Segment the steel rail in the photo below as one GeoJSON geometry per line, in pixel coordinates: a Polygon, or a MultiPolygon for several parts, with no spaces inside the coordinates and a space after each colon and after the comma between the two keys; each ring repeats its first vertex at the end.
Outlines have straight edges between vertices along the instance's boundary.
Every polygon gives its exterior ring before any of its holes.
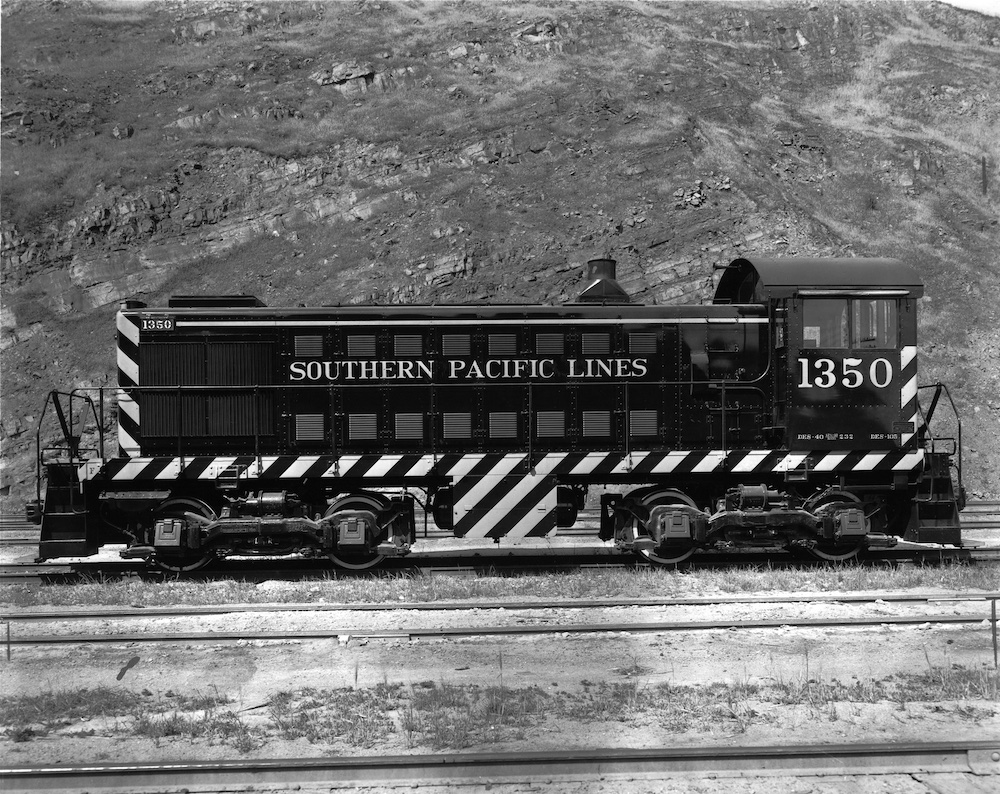
{"type": "Polygon", "coordinates": [[[151,632],[111,634],[105,631],[99,634],[27,635],[19,636],[12,634],[5,639],[6,645],[127,644],[144,644],[177,642],[218,643],[237,641],[319,640],[345,637],[371,639],[443,639],[490,636],[522,636],[552,634],[642,633],[661,633],[688,631],[790,628],[855,628],[936,624],[980,624],[990,621],[990,615],[986,613],[976,616],[941,615],[885,616],[849,619],[815,618],[752,620],[673,621],[627,623],[581,623],[489,626],[429,627],[408,627],[392,629],[336,628],[315,630],[259,631],[232,631],[157,633],[151,632]]]}
{"type": "Polygon", "coordinates": [[[174,617],[244,613],[379,611],[459,611],[482,610],[583,609],[626,607],[653,607],[814,603],[871,604],[879,602],[894,603],[957,603],[1000,600],[1000,590],[949,594],[932,593],[840,594],[832,593],[741,596],[720,596],[653,598],[568,599],[497,601],[385,602],[371,603],[278,603],[141,607],[61,610],[0,613],[0,622],[38,622],[52,620],[64,621],[86,619],[174,617]]]}
{"type": "Polygon", "coordinates": [[[669,775],[702,773],[722,776],[865,775],[960,773],[982,776],[1000,776],[1000,741],[958,741],[954,742],[889,744],[885,743],[744,747],[722,746],[644,749],[598,748],[580,750],[353,757],[19,766],[0,766],[0,789],[23,791],[154,787],[225,787],[319,783],[330,784],[438,784],[466,782],[534,782],[556,776],[570,776],[574,779],[612,776],[625,779],[652,779],[669,775]]]}

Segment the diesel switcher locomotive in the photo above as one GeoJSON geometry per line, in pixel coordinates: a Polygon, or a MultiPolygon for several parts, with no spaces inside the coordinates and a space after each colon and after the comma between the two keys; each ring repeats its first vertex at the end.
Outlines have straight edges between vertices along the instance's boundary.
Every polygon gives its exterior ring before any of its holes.
{"type": "Polygon", "coordinates": [[[894,259],[740,259],[724,267],[710,305],[636,305],[616,283],[612,259],[588,262],[588,285],[574,302],[563,305],[441,305],[268,308],[253,296],[175,297],[162,307],[127,300],[117,315],[117,394],[51,392],[42,421],[58,420],[63,438],[55,448],[39,444],[39,498],[27,510],[41,524],[40,559],[95,554],[103,544],[125,544],[123,555],[176,571],[193,570],[226,555],[323,555],[344,568],[365,568],[409,552],[415,541],[417,507],[454,538],[502,541],[553,534],[574,524],[591,488],[600,505],[600,538],[657,563],[676,564],[701,549],[776,546],[830,560],[847,560],[867,548],[911,542],[960,545],[961,441],[957,416],[949,416],[945,438],[932,432],[932,416],[951,402],[943,385],[917,386],[917,305],[923,288],[913,268],[894,259]],[[104,414],[117,402],[117,455],[103,434],[104,414]]]}

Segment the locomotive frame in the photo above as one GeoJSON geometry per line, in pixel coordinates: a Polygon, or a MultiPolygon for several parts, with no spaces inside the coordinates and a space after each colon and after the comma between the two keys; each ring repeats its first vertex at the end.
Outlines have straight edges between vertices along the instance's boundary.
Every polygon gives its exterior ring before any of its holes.
{"type": "Polygon", "coordinates": [[[437,526],[460,538],[496,540],[549,535],[574,523],[591,486],[602,485],[600,537],[656,563],[677,564],[704,547],[779,546],[831,560],[850,559],[866,548],[892,545],[897,541],[961,544],[961,429],[944,439],[931,433],[931,419],[947,389],[936,383],[926,412],[918,399],[916,310],[923,288],[912,267],[893,259],[738,259],[724,267],[711,305],[633,305],[615,280],[613,260],[588,262],[589,285],[574,303],[557,306],[365,306],[271,309],[249,296],[174,298],[163,308],[128,300],[118,313],[118,456],[105,455],[106,394],[49,394],[64,436],[61,447],[44,449],[38,428],[38,493],[27,514],[42,525],[39,559],[95,554],[106,543],[126,543],[124,556],[142,558],[171,571],[193,570],[228,554],[325,554],[341,567],[366,568],[409,551],[415,539],[415,497],[420,493],[437,526]],[[95,447],[84,449],[81,414],[96,421],[95,447]]]}

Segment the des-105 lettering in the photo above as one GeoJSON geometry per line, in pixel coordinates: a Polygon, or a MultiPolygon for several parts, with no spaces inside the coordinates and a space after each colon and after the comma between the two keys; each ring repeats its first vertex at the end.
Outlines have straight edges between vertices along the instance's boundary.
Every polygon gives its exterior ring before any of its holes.
{"type": "Polygon", "coordinates": [[[865,369],[863,359],[847,357],[838,362],[828,358],[812,359],[801,357],[797,359],[799,376],[798,389],[814,388],[828,389],[839,385],[851,389],[859,388],[867,383],[878,388],[884,388],[892,382],[893,374],[892,364],[885,358],[877,358],[865,369]]]}
{"type": "Polygon", "coordinates": [[[174,331],[174,318],[141,318],[140,323],[141,330],[146,331],[174,331]]]}

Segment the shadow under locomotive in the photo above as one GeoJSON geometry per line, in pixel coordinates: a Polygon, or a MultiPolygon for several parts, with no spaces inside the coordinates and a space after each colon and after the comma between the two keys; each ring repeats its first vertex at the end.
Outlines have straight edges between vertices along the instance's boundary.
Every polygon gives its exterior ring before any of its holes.
{"type": "Polygon", "coordinates": [[[741,259],[724,267],[711,305],[633,305],[615,280],[612,260],[591,260],[590,283],[575,303],[558,306],[377,306],[269,308],[248,296],[174,298],[163,308],[127,301],[117,316],[118,389],[50,393],[38,427],[38,499],[28,506],[28,517],[41,524],[39,559],[94,555],[105,543],[126,543],[124,555],[183,573],[230,555],[314,555],[350,570],[363,570],[409,554],[416,539],[418,513],[457,540],[501,543],[552,536],[574,524],[585,505],[600,506],[599,538],[653,563],[678,564],[698,551],[777,547],[826,560],[850,560],[863,551],[908,542],[961,546],[961,425],[945,386],[917,387],[917,303],[923,289],[912,267],[891,259],[741,259]],[[62,444],[46,447],[42,428],[54,418],[61,430],[62,444]],[[117,417],[117,454],[103,433],[117,417]],[[942,403],[951,413],[930,424],[942,403]]]}

